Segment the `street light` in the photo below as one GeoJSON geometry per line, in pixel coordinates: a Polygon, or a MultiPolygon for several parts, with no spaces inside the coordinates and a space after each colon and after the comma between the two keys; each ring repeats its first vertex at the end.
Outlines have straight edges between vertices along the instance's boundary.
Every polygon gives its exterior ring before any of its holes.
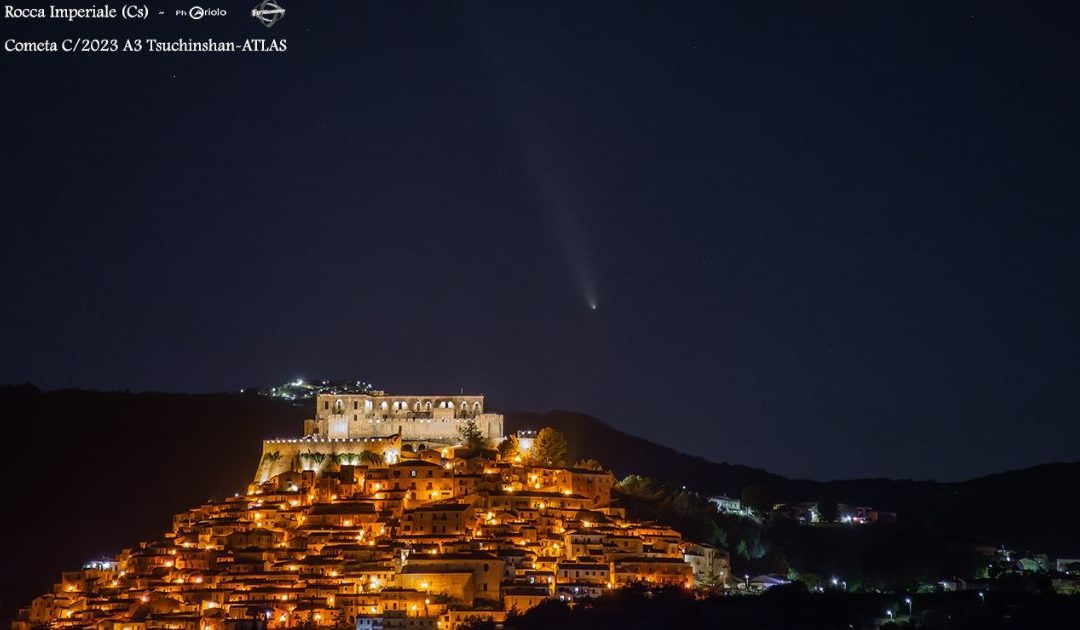
{"type": "Polygon", "coordinates": [[[980,598],[980,602],[985,605],[985,593],[981,591],[977,593],[979,598],[980,598]]]}
{"type": "Polygon", "coordinates": [[[909,616],[912,616],[913,604],[912,600],[909,596],[904,599],[905,604],[907,604],[909,611],[909,616]]]}
{"type": "Polygon", "coordinates": [[[744,574],[745,586],[745,588],[748,592],[749,588],[749,576],[748,574],[744,574]]]}
{"type": "Polygon", "coordinates": [[[885,611],[890,621],[893,619],[893,613],[891,610],[887,610],[885,611]]]}

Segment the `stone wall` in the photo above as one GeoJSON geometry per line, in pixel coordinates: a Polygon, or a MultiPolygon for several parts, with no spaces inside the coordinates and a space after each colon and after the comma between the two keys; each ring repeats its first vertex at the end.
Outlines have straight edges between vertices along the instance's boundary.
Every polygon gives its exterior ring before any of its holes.
{"type": "Polygon", "coordinates": [[[365,451],[371,451],[383,455],[388,463],[396,461],[400,455],[402,442],[398,435],[382,437],[352,438],[285,438],[264,440],[261,458],[254,479],[255,483],[262,483],[272,477],[284,472],[310,470],[320,473],[334,463],[339,455],[354,456],[348,459],[346,463],[359,463],[358,456],[365,451]]]}
{"type": "Polygon", "coordinates": [[[352,438],[387,437],[400,433],[404,440],[458,440],[460,427],[470,419],[474,421],[482,434],[486,437],[498,440],[504,438],[504,419],[501,414],[483,413],[468,417],[442,417],[438,414],[431,418],[421,417],[363,417],[358,414],[337,414],[306,420],[304,428],[305,436],[325,438],[352,438]]]}

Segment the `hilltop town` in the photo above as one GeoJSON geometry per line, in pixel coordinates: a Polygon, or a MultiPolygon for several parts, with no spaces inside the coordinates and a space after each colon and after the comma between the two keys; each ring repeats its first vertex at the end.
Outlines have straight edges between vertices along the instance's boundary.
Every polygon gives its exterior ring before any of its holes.
{"type": "Polygon", "coordinates": [[[503,416],[485,411],[483,396],[392,396],[373,389],[357,393],[316,395],[314,417],[305,422],[303,436],[266,439],[254,478],[245,492],[175,514],[171,530],[158,540],[146,541],[62,575],[52,592],[38,597],[15,619],[14,630],[45,626],[107,630],[223,630],[237,628],[459,628],[477,621],[500,622],[550,599],[596,598],[609,590],[630,584],[691,589],[722,585],[730,579],[729,556],[715,547],[684,540],[680,533],[660,523],[635,521],[612,498],[613,475],[593,461],[567,466],[565,440],[552,428],[503,436],[503,416]]]}

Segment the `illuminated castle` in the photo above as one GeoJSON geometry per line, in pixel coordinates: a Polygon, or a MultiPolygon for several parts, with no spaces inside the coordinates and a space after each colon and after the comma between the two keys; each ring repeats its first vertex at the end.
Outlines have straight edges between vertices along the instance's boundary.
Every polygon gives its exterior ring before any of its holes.
{"type": "Polygon", "coordinates": [[[460,423],[472,419],[486,438],[499,439],[503,438],[503,415],[484,412],[484,396],[467,395],[451,396],[410,396],[388,395],[380,391],[362,394],[321,394],[316,397],[316,418],[305,421],[304,435],[328,438],[354,438],[400,436],[405,441],[441,441],[458,439],[460,423]]]}
{"type": "Polygon", "coordinates": [[[262,483],[274,476],[287,471],[308,470],[320,472],[333,461],[352,461],[366,452],[377,454],[390,463],[397,462],[403,447],[417,451],[456,445],[460,442],[460,427],[467,421],[473,421],[484,437],[496,442],[504,438],[504,420],[503,415],[485,412],[483,396],[468,395],[446,396],[414,396],[388,395],[380,390],[365,393],[317,394],[315,418],[305,420],[303,437],[264,440],[263,455],[255,477],[256,483],[262,483]]]}

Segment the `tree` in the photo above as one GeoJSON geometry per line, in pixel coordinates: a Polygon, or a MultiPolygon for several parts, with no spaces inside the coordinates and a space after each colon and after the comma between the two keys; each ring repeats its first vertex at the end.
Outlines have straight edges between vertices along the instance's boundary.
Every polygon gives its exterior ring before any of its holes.
{"type": "Polygon", "coordinates": [[[378,466],[385,464],[385,459],[383,454],[365,450],[361,453],[359,458],[361,463],[364,464],[378,466]]]}
{"type": "Polygon", "coordinates": [[[839,512],[839,505],[835,497],[827,494],[818,501],[817,508],[818,515],[820,520],[826,522],[836,522],[839,512]]]}
{"type": "Polygon", "coordinates": [[[467,449],[469,453],[475,453],[482,449],[485,443],[482,433],[474,420],[469,418],[459,426],[458,431],[460,438],[467,449]]]}
{"type": "Polygon", "coordinates": [[[536,465],[557,467],[565,466],[568,447],[565,437],[561,432],[549,427],[545,427],[539,432],[534,440],[530,455],[531,461],[536,465]]]}
{"type": "Polygon", "coordinates": [[[512,459],[512,458],[520,454],[520,445],[517,438],[511,435],[507,437],[498,445],[497,449],[501,459],[506,460],[512,459]]]}
{"type": "Polygon", "coordinates": [[[768,512],[772,509],[773,503],[772,495],[767,487],[760,485],[749,485],[744,488],[741,494],[741,501],[743,505],[751,508],[760,512],[768,512]]]}
{"type": "Polygon", "coordinates": [[[604,471],[602,464],[598,460],[592,459],[581,459],[572,467],[576,468],[599,471],[604,471]]]}

